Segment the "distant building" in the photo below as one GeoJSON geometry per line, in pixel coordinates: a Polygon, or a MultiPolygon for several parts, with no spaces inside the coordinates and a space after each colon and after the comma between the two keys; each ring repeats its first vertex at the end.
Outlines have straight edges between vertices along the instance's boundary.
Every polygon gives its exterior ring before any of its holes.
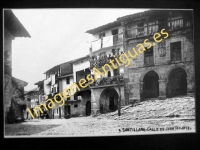
{"type": "Polygon", "coordinates": [[[60,65],[61,74],[59,78],[59,93],[63,96],[61,97],[65,100],[65,104],[62,108],[62,117],[67,118],[71,117],[72,113],[71,112],[70,105],[69,103],[74,100],[74,96],[72,96],[68,98],[64,97],[63,92],[64,89],[69,88],[70,85],[73,84],[74,80],[73,75],[73,70],[72,61],[68,61],[70,62],[66,62],[60,65]]]}
{"type": "MultiPolygon", "coordinates": [[[[46,74],[46,79],[44,81],[44,88],[45,100],[47,96],[49,98],[47,99],[52,99],[54,101],[55,105],[53,108],[48,109],[48,111],[47,112],[50,119],[59,118],[63,117],[60,115],[63,114],[63,107],[65,106],[59,107],[60,104],[56,103],[54,100],[54,96],[57,94],[59,94],[59,78],[57,77],[60,77],[60,65],[57,65],[50,69],[45,72],[44,74],[46,74]]],[[[49,103],[46,103],[47,107],[49,103]]]]}
{"type": "Polygon", "coordinates": [[[73,60],[73,67],[74,83],[76,83],[78,85],[79,89],[77,88],[74,89],[75,92],[74,99],[76,102],[71,104],[72,110],[73,117],[74,116],[90,116],[91,112],[91,92],[90,87],[88,84],[87,75],[91,74],[90,68],[89,55],[83,57],[73,60]],[[79,85],[80,79],[84,79],[86,82],[83,84],[82,85],[87,87],[83,88],[79,85]]]}
{"type": "MultiPolygon", "coordinates": [[[[79,85],[79,80],[82,78],[86,78],[86,75],[90,74],[90,70],[89,55],[87,55],[87,56],[79,58],[75,60],[66,62],[56,66],[50,69],[45,72],[46,76],[46,78],[44,81],[44,94],[49,98],[53,100],[55,95],[59,93],[60,93],[62,97],[65,101],[65,105],[61,107],[55,102],[56,106],[51,109],[48,110],[48,114],[50,119],[59,118],[66,118],[82,116],[89,116],[91,113],[91,93],[89,85],[87,88],[82,89],[79,85]],[[63,95],[63,91],[67,89],[71,90],[67,95],[63,95]],[[78,87],[79,89],[75,88],[78,87]],[[73,85],[73,87],[70,86],[73,85]]],[[[45,104],[48,106],[48,103],[45,104]]]]}
{"type": "MultiPolygon", "coordinates": [[[[30,110],[34,116],[34,117],[39,118],[40,114],[39,110],[37,110],[38,114],[39,114],[38,116],[35,114],[33,108],[34,110],[35,106],[39,105],[39,88],[35,88],[31,90],[30,89],[27,93],[26,91],[25,98],[27,107],[25,107],[29,109],[30,109],[30,110]]],[[[26,108],[26,110],[25,115],[25,119],[32,119],[32,117],[31,117],[29,112],[27,110],[26,108]]]]}
{"type": "Polygon", "coordinates": [[[29,33],[27,31],[24,27],[16,17],[11,10],[4,10],[4,49],[3,47],[4,51],[4,109],[5,119],[7,118],[7,114],[9,111],[11,106],[12,92],[12,52],[12,40],[14,40],[16,36],[17,37],[30,37],[29,33]]]}

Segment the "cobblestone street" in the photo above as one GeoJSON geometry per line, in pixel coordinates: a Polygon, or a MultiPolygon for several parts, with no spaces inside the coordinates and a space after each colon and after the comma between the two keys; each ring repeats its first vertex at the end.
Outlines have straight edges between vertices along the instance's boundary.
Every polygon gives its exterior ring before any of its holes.
{"type": "Polygon", "coordinates": [[[167,133],[174,132],[172,133],[189,132],[195,132],[195,119],[183,119],[179,118],[169,119],[160,119],[154,120],[156,119],[142,120],[119,120],[99,119],[91,117],[78,117],[80,118],[60,119],[50,119],[40,120],[42,119],[27,120],[26,122],[17,124],[6,124],[5,129],[5,137],[20,136],[39,136],[37,137],[46,136],[96,136],[123,135],[132,134],[130,135],[145,134],[152,134],[167,133]]]}

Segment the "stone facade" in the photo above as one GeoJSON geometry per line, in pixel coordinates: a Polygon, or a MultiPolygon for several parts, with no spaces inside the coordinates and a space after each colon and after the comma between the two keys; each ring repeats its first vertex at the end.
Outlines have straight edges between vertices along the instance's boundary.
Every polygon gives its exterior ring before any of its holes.
{"type": "MultiPolygon", "coordinates": [[[[103,62],[109,63],[103,59],[111,58],[109,54],[111,50],[119,47],[120,51],[124,52],[128,55],[131,51],[132,57],[129,54],[130,61],[130,65],[123,67],[123,80],[124,84],[121,87],[122,101],[121,105],[127,105],[131,103],[137,102],[153,98],[165,99],[167,97],[171,97],[189,94],[194,94],[194,56],[192,15],[192,11],[186,10],[150,10],[143,12],[118,18],[117,21],[87,31],[87,33],[93,34],[96,41],[92,42],[92,46],[97,44],[100,37],[102,41],[109,38],[108,33],[118,28],[122,31],[123,35],[122,43],[114,44],[109,47],[102,47],[94,51],[94,53],[90,47],[91,67],[101,68],[103,62]],[[154,40],[154,36],[157,32],[161,35],[158,41],[154,40]],[[138,49],[138,44],[143,44],[144,50],[138,49]],[[121,23],[120,28],[115,26],[120,23],[121,23]],[[149,43],[144,43],[147,38],[149,43]],[[134,47],[137,53],[137,55],[133,49],[134,47]],[[165,34],[161,36],[164,30],[165,34]],[[102,38],[103,33],[105,37],[102,38]]],[[[113,94],[117,95],[118,89],[110,82],[108,85],[100,84],[100,82],[104,77],[99,76],[97,81],[98,85],[91,86],[91,100],[93,113],[103,112],[102,113],[109,111],[109,107],[108,96],[104,93],[110,93],[110,97],[114,96],[114,102],[117,106],[117,101],[118,97],[113,94]],[[110,92],[104,92],[109,91],[110,88],[110,92]]]]}
{"type": "MultiPolygon", "coordinates": [[[[156,98],[157,97],[161,99],[168,97],[182,95],[192,93],[194,93],[194,57],[193,34],[193,30],[191,25],[190,27],[180,28],[177,30],[165,30],[170,35],[160,43],[155,43],[153,46],[153,64],[145,64],[145,52],[141,53],[135,58],[131,60],[131,65],[125,68],[125,76],[124,74],[125,82],[125,98],[130,100],[129,102],[136,99],[141,100],[139,101],[145,100],[145,97],[151,97],[151,93],[147,93],[146,89],[148,84],[151,84],[151,82],[145,79],[153,80],[149,74],[149,78],[147,77],[149,72],[154,72],[158,78],[157,77],[158,91],[158,95],[152,97],[156,98]],[[178,60],[173,61],[172,51],[173,43],[179,43],[180,47],[180,52],[178,60]],[[176,74],[176,79],[173,80],[172,73],[174,70],[174,78],[176,74]],[[186,89],[184,93],[184,88],[186,89]]],[[[145,36],[138,38],[131,38],[127,41],[125,45],[126,47],[125,51],[132,50],[132,48],[136,48],[137,44],[143,43],[144,40],[148,38],[151,43],[155,42],[151,36],[145,36]]],[[[156,90],[153,85],[149,86],[156,90]]],[[[157,20],[156,16],[153,20],[157,20]]],[[[179,17],[184,17],[179,14],[179,17]]],[[[149,88],[149,92],[151,92],[149,88]]],[[[137,24],[137,22],[134,23],[137,24]]]]}
{"type": "MultiPolygon", "coordinates": [[[[4,10],[4,43],[3,49],[4,57],[4,87],[4,93],[3,97],[4,105],[4,114],[5,120],[6,122],[8,117],[9,118],[12,120],[15,120],[14,112],[12,108],[12,101],[11,101],[13,98],[13,87],[16,86],[12,84],[13,77],[12,76],[12,40],[14,40],[16,36],[17,37],[30,37],[29,33],[26,30],[16,17],[11,10],[4,10]]],[[[24,117],[20,115],[19,115],[22,119],[24,117]]],[[[15,112],[18,112],[18,109],[16,108],[17,111],[15,112]]],[[[24,100],[24,98],[21,99],[24,100]]]]}

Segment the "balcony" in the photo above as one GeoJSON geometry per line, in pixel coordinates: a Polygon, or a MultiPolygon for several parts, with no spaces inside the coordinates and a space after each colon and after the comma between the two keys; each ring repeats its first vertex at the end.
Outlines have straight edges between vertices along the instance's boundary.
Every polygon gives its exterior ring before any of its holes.
{"type": "Polygon", "coordinates": [[[127,29],[126,32],[126,38],[136,38],[143,37],[147,36],[152,35],[157,32],[159,32],[164,28],[169,31],[174,31],[189,27],[191,27],[191,22],[189,21],[184,20],[183,18],[178,18],[180,19],[172,19],[174,20],[158,23],[149,24],[148,26],[139,27],[131,29],[127,29]]]}
{"type": "MultiPolygon", "coordinates": [[[[108,57],[106,53],[102,53],[99,55],[98,56],[94,55],[92,57],[90,60],[90,69],[94,68],[92,67],[101,68],[104,64],[108,64],[110,60],[114,60],[114,63],[116,63],[114,57],[114,55],[117,59],[120,55],[119,53],[119,49],[112,49],[112,53],[108,54],[108,57]]],[[[121,53],[122,55],[122,52],[121,53]]]]}
{"type": "MultiPolygon", "coordinates": [[[[117,76],[113,76],[111,77],[105,77],[97,79],[97,81],[95,81],[93,85],[89,85],[92,87],[97,86],[101,86],[108,85],[117,84],[118,83],[117,78],[117,76]]],[[[119,75],[119,80],[120,84],[124,83],[124,78],[123,74],[121,75],[119,75]]]]}
{"type": "Polygon", "coordinates": [[[106,37],[104,37],[95,41],[93,41],[91,42],[92,46],[92,50],[93,52],[98,50],[102,48],[110,47],[114,45],[123,41],[123,33],[120,33],[120,34],[108,36],[106,37]]]}

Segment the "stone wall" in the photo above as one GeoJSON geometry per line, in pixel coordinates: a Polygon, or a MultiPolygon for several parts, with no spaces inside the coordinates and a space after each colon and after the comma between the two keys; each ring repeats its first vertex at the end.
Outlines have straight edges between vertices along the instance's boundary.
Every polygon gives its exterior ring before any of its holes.
{"type": "MultiPolygon", "coordinates": [[[[125,82],[125,98],[129,100],[129,104],[132,100],[137,99],[142,100],[143,80],[144,76],[150,71],[154,71],[158,74],[159,78],[158,83],[159,81],[159,98],[166,98],[166,90],[167,84],[169,79],[168,78],[171,71],[176,68],[182,68],[185,72],[187,75],[187,93],[194,93],[194,62],[193,64],[194,58],[193,54],[194,52],[193,41],[193,37],[191,36],[192,32],[193,31],[189,29],[189,30],[181,32],[175,32],[170,35],[169,36],[165,41],[165,47],[166,55],[160,55],[160,49],[159,44],[157,44],[153,47],[154,55],[154,65],[149,66],[145,66],[144,61],[144,53],[139,54],[136,58],[132,59],[131,57],[131,65],[126,68],[125,69],[125,76],[124,74],[125,82]],[[177,42],[181,40],[181,61],[173,62],[171,62],[170,45],[170,43],[177,42]]],[[[134,47],[134,49],[138,43],[139,45],[139,42],[143,43],[143,40],[133,41],[132,39],[126,46],[126,52],[134,47]]]]}
{"type": "MultiPolygon", "coordinates": [[[[10,105],[11,107],[12,90],[12,70],[9,71],[9,70],[6,71],[5,69],[10,69],[6,67],[4,68],[4,100],[3,98],[4,104],[4,109],[5,119],[7,116],[7,114],[9,110],[10,105]],[[5,73],[8,72],[9,74],[5,73]]],[[[9,31],[4,28],[4,56],[5,58],[5,54],[6,52],[8,56],[7,59],[8,61],[11,65],[11,69],[12,67],[12,41],[14,38],[14,37],[9,31]]],[[[5,63],[5,60],[4,61],[5,63]]]]}

